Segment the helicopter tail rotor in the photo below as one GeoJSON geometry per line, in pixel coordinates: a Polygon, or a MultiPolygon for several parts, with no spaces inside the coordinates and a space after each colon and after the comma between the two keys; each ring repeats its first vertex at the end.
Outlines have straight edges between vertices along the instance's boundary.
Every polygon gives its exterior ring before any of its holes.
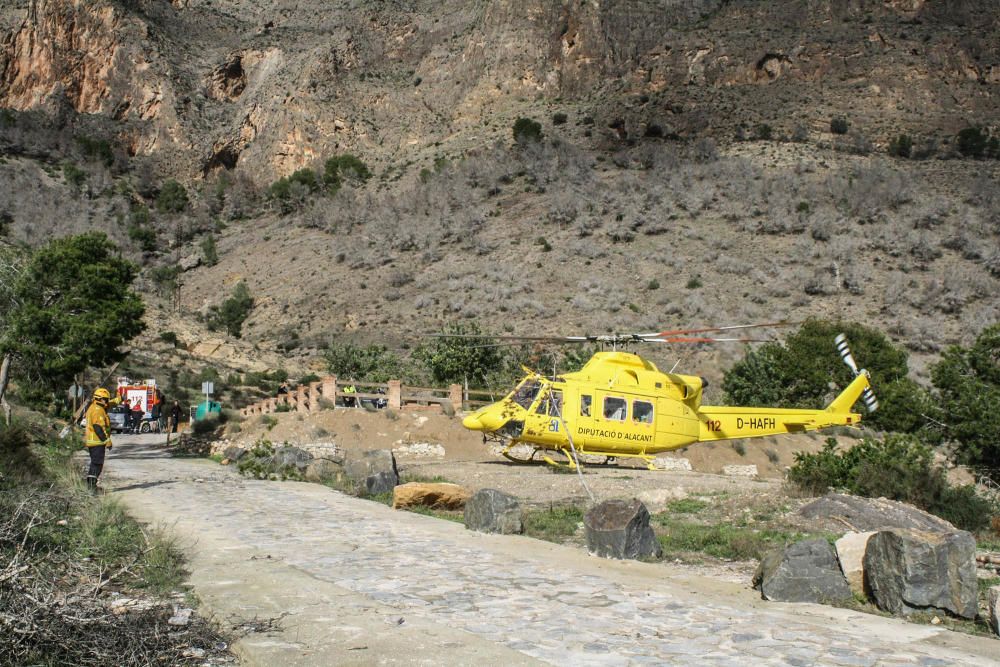
{"type": "MultiPolygon", "coordinates": [[[[845,334],[841,333],[836,336],[835,343],[837,350],[845,364],[851,369],[855,377],[862,374],[868,375],[867,371],[859,368],[850,350],[845,334]]],[[[866,387],[862,392],[861,397],[869,413],[874,413],[878,408],[878,402],[873,392],[870,387],[866,387]]]]}

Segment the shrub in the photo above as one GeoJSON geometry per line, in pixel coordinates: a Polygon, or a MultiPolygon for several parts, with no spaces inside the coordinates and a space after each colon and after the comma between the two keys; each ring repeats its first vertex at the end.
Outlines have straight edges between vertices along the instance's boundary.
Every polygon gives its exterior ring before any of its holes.
{"type": "Polygon", "coordinates": [[[398,356],[391,352],[384,346],[374,344],[363,347],[347,344],[339,345],[331,344],[324,354],[330,372],[341,378],[352,378],[358,380],[366,380],[372,382],[385,382],[391,379],[399,379],[403,365],[398,356]]]}
{"type": "Polygon", "coordinates": [[[944,354],[941,360],[931,368],[931,375],[942,413],[940,420],[945,425],[942,436],[957,443],[956,454],[960,461],[973,465],[997,469],[1000,465],[1000,408],[1000,323],[982,331],[970,347],[952,346],[944,354]]]}
{"type": "Polygon", "coordinates": [[[150,280],[154,283],[162,295],[168,295],[173,293],[177,287],[177,278],[181,272],[180,266],[175,265],[170,266],[164,266],[153,268],[149,273],[150,280]]]}
{"type": "Polygon", "coordinates": [[[771,140],[773,135],[773,129],[769,124],[761,123],[756,126],[754,130],[754,139],[758,140],[767,141],[771,140]]]}
{"type": "Polygon", "coordinates": [[[702,287],[703,284],[700,277],[696,276],[689,279],[686,284],[686,289],[696,289],[702,287]]]}
{"type": "Polygon", "coordinates": [[[830,132],[837,135],[846,135],[849,129],[849,123],[844,117],[833,117],[830,122],[830,132]]]}
{"type": "Polygon", "coordinates": [[[898,434],[881,439],[865,438],[853,447],[843,452],[836,452],[836,440],[829,438],[821,451],[814,454],[800,452],[796,454],[795,463],[788,472],[788,479],[803,490],[818,495],[826,492],[829,487],[865,497],[883,497],[908,503],[942,517],[964,530],[978,530],[988,525],[991,508],[989,502],[977,495],[972,487],[953,487],[948,484],[944,469],[934,464],[932,449],[914,436],[898,434]]]}
{"type": "Polygon", "coordinates": [[[87,137],[78,137],[77,142],[84,154],[88,158],[96,160],[109,167],[114,163],[114,156],[110,142],[103,139],[94,139],[87,137]]]}
{"type": "Polygon", "coordinates": [[[901,134],[890,141],[889,148],[889,154],[893,156],[907,158],[911,157],[913,144],[912,140],[907,134],[901,134]]]}
{"type": "Polygon", "coordinates": [[[191,426],[192,433],[196,435],[207,435],[215,432],[221,424],[221,422],[218,418],[210,416],[193,422],[191,426]]]}
{"type": "Polygon", "coordinates": [[[241,280],[236,286],[231,297],[223,301],[221,305],[211,307],[208,320],[208,325],[211,330],[225,329],[229,334],[237,338],[241,338],[241,328],[253,307],[254,301],[245,283],[241,280]]]}
{"type": "Polygon", "coordinates": [[[543,136],[541,124],[529,118],[520,117],[515,122],[512,129],[514,141],[520,144],[525,144],[531,142],[540,142],[543,136]]]}
{"type": "Polygon", "coordinates": [[[86,172],[82,170],[72,163],[67,161],[62,164],[63,175],[67,183],[76,188],[80,188],[86,181],[86,172]]]}
{"type": "Polygon", "coordinates": [[[959,151],[964,157],[982,158],[986,150],[989,138],[981,129],[973,127],[969,127],[960,131],[957,136],[957,146],[959,151]]]}
{"type": "Polygon", "coordinates": [[[552,123],[557,126],[565,124],[568,120],[567,114],[562,112],[558,112],[552,115],[552,123]]]}
{"type": "Polygon", "coordinates": [[[214,236],[210,234],[203,239],[200,245],[203,261],[205,265],[211,267],[218,263],[219,260],[214,236]]]}
{"type": "Polygon", "coordinates": [[[156,206],[157,210],[163,213],[178,213],[182,212],[187,208],[189,201],[186,190],[183,185],[172,179],[164,183],[156,197],[156,206]]]}
{"type": "Polygon", "coordinates": [[[660,289],[660,282],[656,279],[651,279],[647,285],[647,291],[654,291],[660,289]]]}
{"type": "Polygon", "coordinates": [[[853,380],[853,374],[840,359],[834,344],[834,337],[839,333],[845,333],[857,362],[870,372],[875,393],[892,399],[880,401],[880,410],[867,418],[875,426],[889,430],[913,432],[923,427],[922,414],[926,414],[927,397],[908,377],[907,353],[894,345],[879,331],[856,323],[809,319],[783,343],[768,343],[748,351],[745,357],[724,374],[723,385],[727,402],[738,405],[821,408],[832,398],[829,386],[832,381],[839,392],[853,380]]]}
{"type": "Polygon", "coordinates": [[[172,331],[164,331],[159,334],[159,339],[164,342],[171,345],[175,348],[179,346],[180,341],[176,333],[172,331]]]}
{"type": "Polygon", "coordinates": [[[157,235],[155,230],[151,227],[132,223],[128,226],[127,231],[129,238],[137,243],[142,251],[147,252],[151,252],[157,250],[157,235]]]}
{"type": "Polygon", "coordinates": [[[446,337],[437,338],[432,343],[419,347],[413,355],[428,368],[435,381],[446,383],[467,381],[474,386],[485,384],[486,377],[491,373],[500,370],[505,359],[499,348],[494,346],[495,340],[486,335],[476,322],[467,325],[459,324],[451,326],[442,332],[446,337]]]}

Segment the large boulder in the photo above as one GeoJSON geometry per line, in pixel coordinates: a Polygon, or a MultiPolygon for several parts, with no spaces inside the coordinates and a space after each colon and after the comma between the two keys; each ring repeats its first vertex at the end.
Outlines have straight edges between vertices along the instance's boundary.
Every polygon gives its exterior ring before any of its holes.
{"type": "Polygon", "coordinates": [[[945,520],[906,504],[881,498],[877,499],[864,498],[836,493],[830,493],[802,507],[799,512],[802,516],[812,519],[829,519],[841,527],[845,526],[854,531],[860,532],[899,528],[942,533],[950,533],[956,531],[956,527],[945,520]]]}
{"type": "Polygon", "coordinates": [[[754,576],[754,587],[759,589],[764,599],[775,601],[827,603],[851,598],[851,591],[841,569],[832,546],[823,538],[799,542],[767,554],[761,562],[754,576]]]}
{"type": "Polygon", "coordinates": [[[353,481],[363,484],[368,477],[382,473],[390,473],[395,476],[398,484],[398,471],[395,458],[391,450],[381,449],[383,450],[371,450],[360,453],[352,452],[345,457],[344,468],[346,476],[353,481]]]}
{"type": "Polygon", "coordinates": [[[310,462],[306,468],[304,474],[305,481],[316,483],[322,483],[340,478],[344,473],[342,466],[331,460],[317,458],[310,462]]]}
{"type": "Polygon", "coordinates": [[[880,609],[896,614],[907,614],[917,610],[944,611],[966,618],[975,618],[977,611],[977,598],[978,588],[975,564],[975,539],[966,531],[955,531],[947,534],[900,529],[877,532],[868,542],[864,560],[865,582],[871,598],[880,609]]]}
{"type": "Polygon", "coordinates": [[[460,485],[448,483],[433,483],[412,482],[396,486],[393,490],[393,509],[402,509],[417,506],[423,506],[438,509],[458,510],[463,509],[466,503],[471,496],[471,492],[460,485]]]}
{"type": "Polygon", "coordinates": [[[637,499],[626,500],[610,500],[602,502],[589,510],[584,517],[584,523],[588,550],[591,554],[606,558],[626,559],[659,558],[662,554],[662,549],[649,523],[650,515],[645,505],[637,499]]]}
{"type": "Polygon", "coordinates": [[[364,494],[370,496],[374,496],[392,493],[399,482],[398,476],[392,472],[386,471],[367,476],[364,481],[364,494]]]}
{"type": "Polygon", "coordinates": [[[275,467],[280,470],[289,467],[293,467],[300,472],[304,472],[313,459],[313,455],[302,449],[292,446],[285,446],[275,450],[272,460],[275,467]]]}
{"type": "Polygon", "coordinates": [[[988,590],[987,599],[987,615],[989,620],[989,624],[994,634],[1000,635],[1000,586],[993,586],[988,590]]]}
{"type": "Polygon", "coordinates": [[[246,449],[235,445],[232,445],[225,448],[223,452],[223,459],[227,459],[232,463],[238,462],[246,453],[246,449]]]}
{"type": "Polygon", "coordinates": [[[472,495],[465,505],[464,518],[464,523],[467,529],[485,533],[518,534],[523,533],[522,513],[519,501],[513,496],[494,489],[481,489],[472,495]]]}
{"type": "Polygon", "coordinates": [[[861,533],[849,532],[836,541],[835,546],[837,557],[842,571],[852,592],[864,595],[864,566],[863,562],[868,542],[875,532],[870,531],[861,533]]]}

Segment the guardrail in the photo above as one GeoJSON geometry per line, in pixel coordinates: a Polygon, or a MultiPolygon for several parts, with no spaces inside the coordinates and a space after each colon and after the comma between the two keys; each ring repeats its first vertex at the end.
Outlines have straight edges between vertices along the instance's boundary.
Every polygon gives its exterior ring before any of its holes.
{"type": "Polygon", "coordinates": [[[423,387],[403,385],[400,380],[391,380],[386,383],[371,383],[338,380],[337,376],[328,376],[320,380],[303,385],[286,393],[260,400],[241,409],[240,413],[245,417],[283,412],[311,413],[338,407],[373,408],[383,407],[399,410],[447,410],[460,411],[467,405],[471,410],[495,401],[491,392],[475,390],[463,392],[462,385],[454,384],[446,388],[423,387]],[[355,391],[344,391],[351,386],[355,391]]]}

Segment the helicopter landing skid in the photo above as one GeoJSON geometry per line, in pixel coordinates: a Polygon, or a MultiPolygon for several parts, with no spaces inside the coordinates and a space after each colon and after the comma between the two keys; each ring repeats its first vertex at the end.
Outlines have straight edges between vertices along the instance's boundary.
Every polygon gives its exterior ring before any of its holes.
{"type": "Polygon", "coordinates": [[[538,463],[534,456],[542,449],[538,447],[535,447],[530,456],[526,458],[520,458],[511,454],[510,455],[510,450],[519,443],[510,443],[500,452],[502,456],[513,462],[523,464],[538,463]]]}

